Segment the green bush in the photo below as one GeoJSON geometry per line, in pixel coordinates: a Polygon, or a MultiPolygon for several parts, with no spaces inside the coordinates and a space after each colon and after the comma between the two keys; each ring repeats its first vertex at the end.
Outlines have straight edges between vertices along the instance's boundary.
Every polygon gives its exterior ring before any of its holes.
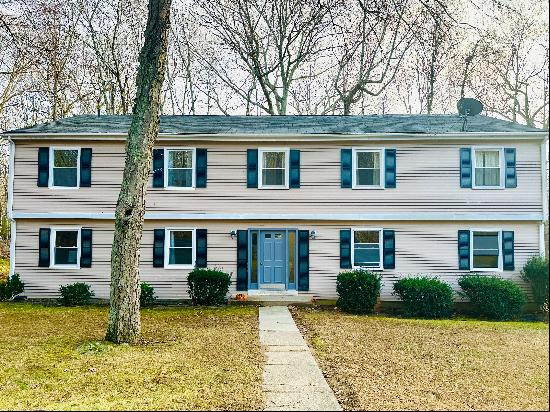
{"type": "Polygon", "coordinates": [[[521,272],[522,278],[531,285],[534,300],[540,307],[548,300],[549,290],[549,263],[548,258],[543,258],[538,256],[534,256],[527,261],[521,272]]]}
{"type": "Polygon", "coordinates": [[[152,306],[156,303],[157,299],[154,289],[150,284],[143,282],[141,284],[140,303],[140,307],[143,307],[152,306]]]}
{"type": "Polygon", "coordinates": [[[508,320],[519,316],[526,301],[526,297],[524,293],[517,284],[509,280],[505,280],[495,276],[490,276],[474,274],[465,276],[459,279],[458,283],[463,291],[460,295],[469,299],[474,308],[480,315],[491,319],[500,320],[508,320]]]}
{"type": "Polygon", "coordinates": [[[453,292],[451,287],[446,283],[435,278],[423,277],[412,277],[408,278],[402,278],[393,285],[394,295],[398,295],[405,305],[407,315],[415,317],[432,318],[445,318],[451,315],[453,308],[453,292]]]}
{"type": "Polygon", "coordinates": [[[59,292],[61,296],[59,300],[63,306],[73,306],[84,305],[88,304],[91,298],[96,295],[94,293],[90,288],[90,285],[80,282],[70,284],[59,287],[59,292]]]}
{"type": "Polygon", "coordinates": [[[226,296],[228,292],[231,281],[230,275],[218,269],[204,268],[196,268],[189,273],[187,282],[189,287],[188,292],[194,305],[224,305],[227,301],[226,296]]]}
{"type": "Polygon", "coordinates": [[[10,300],[17,295],[24,291],[24,283],[20,279],[19,274],[15,273],[15,274],[8,278],[6,281],[0,282],[0,301],[10,300]]]}
{"type": "Polygon", "coordinates": [[[346,312],[361,314],[373,312],[378,297],[380,292],[381,284],[381,276],[366,270],[359,269],[355,270],[342,272],[338,275],[336,289],[338,294],[337,307],[346,312]]]}

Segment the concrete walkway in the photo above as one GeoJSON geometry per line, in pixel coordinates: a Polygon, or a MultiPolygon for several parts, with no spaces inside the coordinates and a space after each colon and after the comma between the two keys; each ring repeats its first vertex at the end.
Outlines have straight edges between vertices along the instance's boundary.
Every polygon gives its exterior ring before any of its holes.
{"type": "Polygon", "coordinates": [[[266,362],[264,366],[264,375],[263,389],[266,396],[266,410],[313,410],[336,411],[342,410],[334,394],[324,378],[306,343],[293,320],[287,306],[271,306],[269,307],[260,307],[259,316],[260,340],[266,351],[266,362]]]}

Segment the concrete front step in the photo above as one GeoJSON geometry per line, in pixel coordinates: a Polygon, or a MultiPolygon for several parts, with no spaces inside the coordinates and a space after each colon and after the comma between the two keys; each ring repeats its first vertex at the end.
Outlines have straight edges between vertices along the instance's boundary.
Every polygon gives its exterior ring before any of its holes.
{"type": "Polygon", "coordinates": [[[304,304],[312,304],[313,295],[299,294],[301,295],[294,294],[290,294],[274,293],[272,294],[262,293],[260,294],[249,294],[246,300],[250,302],[255,302],[263,304],[267,306],[274,305],[304,304]]]}

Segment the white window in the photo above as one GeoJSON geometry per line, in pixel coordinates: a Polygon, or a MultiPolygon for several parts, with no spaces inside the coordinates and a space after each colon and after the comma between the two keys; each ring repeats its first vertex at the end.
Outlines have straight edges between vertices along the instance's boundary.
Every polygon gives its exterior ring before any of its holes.
{"type": "Polygon", "coordinates": [[[190,189],[195,187],[195,149],[186,149],[179,148],[175,149],[165,149],[164,161],[165,179],[164,185],[168,188],[190,189]]]}
{"type": "Polygon", "coordinates": [[[260,163],[259,174],[259,188],[278,189],[288,189],[289,185],[289,149],[259,149],[259,159],[260,163]]]}
{"type": "Polygon", "coordinates": [[[195,233],[194,229],[186,229],[173,228],[169,229],[166,229],[165,242],[165,268],[193,268],[195,264],[195,233]]]}
{"type": "Polygon", "coordinates": [[[497,230],[471,230],[471,257],[471,269],[479,271],[488,271],[501,270],[502,266],[501,251],[501,231],[497,230]]]}
{"type": "Polygon", "coordinates": [[[473,188],[504,188],[504,169],[503,165],[504,157],[502,148],[473,148],[473,163],[474,177],[473,188]]]}
{"type": "Polygon", "coordinates": [[[50,188],[79,188],[80,178],[80,170],[79,166],[80,160],[80,148],[50,148],[50,158],[49,185],[50,188]]]}
{"type": "Polygon", "coordinates": [[[379,189],[384,188],[384,149],[353,149],[353,183],[351,187],[361,189],[379,189]]]}
{"type": "Polygon", "coordinates": [[[80,228],[76,227],[60,227],[51,229],[50,245],[51,267],[62,268],[80,268],[80,255],[81,251],[80,244],[80,228]]]}
{"type": "Polygon", "coordinates": [[[382,269],[382,229],[373,229],[363,228],[361,229],[354,229],[352,239],[352,264],[354,268],[359,268],[382,269]]]}

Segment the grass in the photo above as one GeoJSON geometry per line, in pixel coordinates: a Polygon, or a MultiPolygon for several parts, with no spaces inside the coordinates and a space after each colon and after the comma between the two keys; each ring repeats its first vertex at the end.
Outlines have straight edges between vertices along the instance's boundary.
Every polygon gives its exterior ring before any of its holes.
{"type": "Polygon", "coordinates": [[[548,410],[549,382],[549,344],[548,325],[543,323],[511,322],[494,322],[471,320],[423,320],[347,315],[336,311],[303,309],[298,309],[293,313],[314,352],[327,379],[345,410],[548,410]]]}
{"type": "Polygon", "coordinates": [[[263,404],[261,389],[261,366],[263,361],[258,336],[257,308],[253,307],[201,308],[158,308],[142,310],[142,333],[145,343],[135,346],[109,344],[103,341],[107,317],[107,307],[84,307],[76,308],[46,307],[12,303],[0,305],[0,410],[54,409],[59,410],[187,410],[241,410],[260,409],[263,404]]]}

